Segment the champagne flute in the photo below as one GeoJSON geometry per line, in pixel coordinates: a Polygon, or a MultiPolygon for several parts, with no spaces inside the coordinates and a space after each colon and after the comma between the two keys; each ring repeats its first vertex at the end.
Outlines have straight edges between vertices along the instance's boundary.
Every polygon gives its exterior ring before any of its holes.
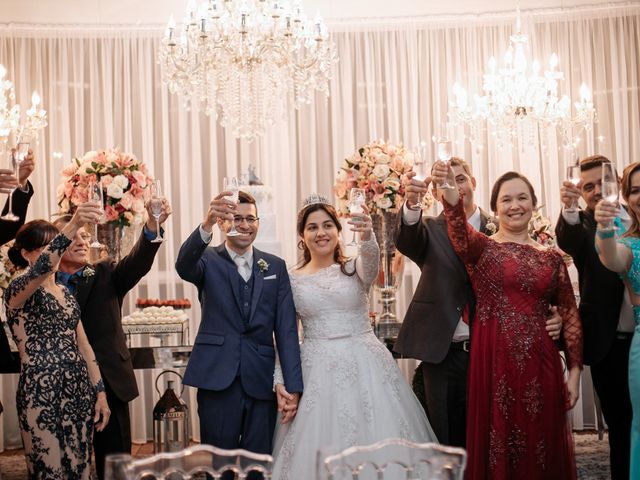
{"type": "MultiPolygon", "coordinates": [[[[415,173],[414,179],[424,182],[427,177],[427,142],[421,141],[419,147],[414,150],[414,162],[413,169],[415,173]]],[[[424,194],[419,194],[417,203],[407,208],[415,211],[423,209],[423,202],[424,194]]]]}
{"type": "Polygon", "coordinates": [[[102,185],[101,181],[96,182],[90,182],[88,186],[88,201],[99,203],[100,207],[102,211],[100,220],[94,224],[94,241],[90,244],[90,248],[100,249],[104,245],[100,243],[98,239],[98,224],[104,222],[104,197],[102,185]]]}
{"type": "Polygon", "coordinates": [[[159,221],[161,215],[163,210],[163,198],[162,196],[160,180],[156,179],[151,186],[151,190],[152,194],[150,201],[150,207],[151,213],[155,220],[157,228],[156,233],[156,237],[150,243],[160,243],[164,241],[163,237],[161,235],[161,231],[159,221]]]}
{"type": "MultiPolygon", "coordinates": [[[[574,186],[578,185],[581,179],[580,174],[581,170],[580,169],[580,165],[577,163],[567,167],[567,180],[573,184],[574,186]]],[[[578,204],[578,200],[576,199],[569,208],[564,209],[567,212],[575,212],[579,211],[578,204]]]]}
{"type": "MultiPolygon", "coordinates": [[[[18,137],[17,145],[11,157],[11,166],[13,169],[16,180],[19,180],[19,173],[20,167],[28,154],[30,139],[24,131],[21,131],[18,137]]],[[[12,198],[14,189],[8,196],[8,208],[7,213],[0,218],[7,221],[19,221],[19,216],[15,215],[12,209],[12,198]]]]}
{"type": "MultiPolygon", "coordinates": [[[[239,183],[237,177],[224,177],[224,190],[232,193],[230,200],[238,204],[239,202],[239,183]]],[[[243,235],[237,231],[235,226],[235,222],[233,219],[231,229],[227,232],[226,236],[238,236],[243,235]]]]}
{"type": "MultiPolygon", "coordinates": [[[[441,125],[440,131],[440,135],[437,141],[437,155],[438,159],[448,165],[449,162],[452,156],[452,141],[448,135],[448,125],[446,122],[441,125]]],[[[456,187],[448,184],[446,179],[442,184],[438,185],[439,188],[444,189],[452,189],[456,187]]]]}
{"type": "MultiPolygon", "coordinates": [[[[351,188],[349,202],[348,206],[350,214],[354,217],[364,213],[363,205],[364,205],[366,201],[366,197],[365,190],[360,188],[351,188]]],[[[346,246],[357,246],[358,244],[356,240],[356,233],[354,230],[351,242],[346,246]]]]}
{"type": "MultiPolygon", "coordinates": [[[[613,203],[617,202],[619,193],[618,178],[614,165],[611,163],[602,163],[602,182],[601,186],[602,194],[602,198],[607,201],[613,203]]],[[[613,222],[611,222],[602,230],[610,231],[614,230],[613,222]]]]}

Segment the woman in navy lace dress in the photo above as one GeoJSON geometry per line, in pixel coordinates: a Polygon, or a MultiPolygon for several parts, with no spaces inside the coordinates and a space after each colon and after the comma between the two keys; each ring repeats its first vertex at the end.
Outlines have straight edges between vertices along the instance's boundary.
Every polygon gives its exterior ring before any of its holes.
{"type": "Polygon", "coordinates": [[[104,387],[95,357],[81,324],[79,307],[73,295],[65,288],[56,284],[54,274],[61,257],[79,228],[86,223],[98,221],[100,211],[95,203],[87,203],[79,207],[71,222],[60,232],[49,222],[38,220],[25,224],[17,234],[15,243],[9,253],[11,259],[17,266],[30,267],[7,287],[4,298],[8,322],[19,350],[21,369],[16,399],[19,421],[30,479],[90,479],[93,428],[102,431],[108,422],[109,414],[104,387]]]}

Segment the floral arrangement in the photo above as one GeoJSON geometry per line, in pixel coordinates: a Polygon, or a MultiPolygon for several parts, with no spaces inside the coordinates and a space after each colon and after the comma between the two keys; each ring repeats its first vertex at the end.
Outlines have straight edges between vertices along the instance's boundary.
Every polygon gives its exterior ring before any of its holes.
{"type": "Polygon", "coordinates": [[[399,208],[402,204],[404,197],[404,187],[401,181],[401,176],[412,169],[414,154],[401,145],[394,146],[380,140],[372,142],[361,147],[351,156],[345,159],[343,164],[338,172],[334,186],[334,191],[338,199],[337,210],[340,215],[348,215],[348,208],[349,196],[351,188],[363,188],[366,193],[366,205],[372,214],[399,208]]]}
{"type": "Polygon", "coordinates": [[[149,175],[145,164],[138,160],[135,155],[111,149],[87,152],[81,159],[76,158],[66,167],[62,171],[62,178],[57,191],[58,204],[62,214],[72,213],[78,205],[86,201],[88,197],[88,185],[93,182],[102,181],[104,197],[106,221],[122,227],[143,223],[146,219],[145,203],[151,196],[150,187],[154,180],[149,175]]]}
{"type": "Polygon", "coordinates": [[[529,234],[535,241],[544,246],[557,248],[557,244],[551,227],[552,227],[551,221],[546,217],[541,214],[542,206],[534,210],[529,225],[529,234]]]}

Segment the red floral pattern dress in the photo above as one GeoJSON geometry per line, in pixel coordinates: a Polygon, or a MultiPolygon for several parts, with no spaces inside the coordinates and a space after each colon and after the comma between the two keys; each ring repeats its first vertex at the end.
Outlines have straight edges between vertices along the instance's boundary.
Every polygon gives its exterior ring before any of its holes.
{"type": "Polygon", "coordinates": [[[475,480],[490,479],[576,479],[576,471],[572,437],[567,418],[568,396],[559,349],[545,330],[549,306],[556,305],[563,320],[563,341],[568,367],[582,366],[582,329],[568,272],[561,256],[553,249],[538,249],[532,246],[509,242],[499,243],[468,226],[461,201],[454,207],[445,205],[449,236],[456,252],[466,265],[477,299],[477,312],[472,328],[468,387],[468,418],[467,433],[468,461],[466,478],[475,480]]]}

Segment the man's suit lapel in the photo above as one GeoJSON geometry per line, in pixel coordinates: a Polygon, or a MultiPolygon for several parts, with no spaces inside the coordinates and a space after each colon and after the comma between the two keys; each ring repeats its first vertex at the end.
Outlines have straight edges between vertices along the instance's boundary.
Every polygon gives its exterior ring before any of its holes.
{"type": "Polygon", "coordinates": [[[450,243],[448,235],[447,227],[447,223],[443,213],[441,213],[436,220],[440,228],[441,232],[445,237],[445,241],[448,242],[448,248],[443,248],[445,253],[453,264],[457,266],[460,270],[466,274],[466,270],[462,260],[458,257],[450,243]]]}
{"type": "Polygon", "coordinates": [[[81,275],[76,285],[76,294],[75,296],[82,311],[84,311],[87,302],[94,285],[96,276],[97,268],[93,266],[86,266],[84,272],[87,268],[91,268],[94,272],[94,275],[87,276],[81,275]]]}
{"type": "Polygon", "coordinates": [[[241,310],[241,302],[238,289],[239,285],[237,277],[237,267],[226,250],[224,243],[223,243],[213,248],[223,260],[225,265],[226,279],[228,284],[232,290],[237,307],[241,310]]]}
{"type": "Polygon", "coordinates": [[[258,262],[262,257],[262,252],[254,248],[253,251],[253,271],[252,273],[254,280],[251,305],[251,311],[249,319],[250,324],[256,310],[258,302],[260,298],[262,291],[264,283],[264,278],[263,274],[260,269],[258,262]]]}

